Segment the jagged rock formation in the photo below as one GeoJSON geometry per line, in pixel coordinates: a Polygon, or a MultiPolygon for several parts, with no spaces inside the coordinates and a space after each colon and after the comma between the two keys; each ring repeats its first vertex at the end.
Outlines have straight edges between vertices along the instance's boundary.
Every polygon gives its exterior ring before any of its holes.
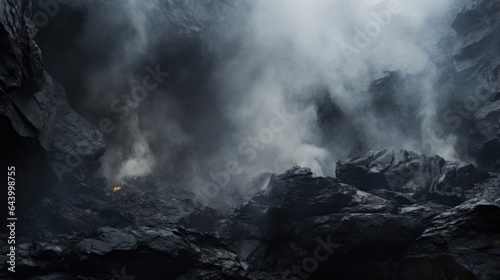
{"type": "MultiPolygon", "coordinates": [[[[91,174],[97,170],[99,157],[104,153],[105,143],[101,132],[72,110],[66,100],[64,89],[59,85],[44,71],[41,52],[34,40],[36,29],[31,18],[31,5],[29,1],[4,1],[0,7],[0,32],[2,51],[0,59],[2,63],[0,70],[0,117],[16,132],[8,134],[7,138],[16,137],[35,139],[39,144],[27,144],[43,148],[47,154],[56,176],[61,180],[63,175],[84,176],[76,173],[86,173],[91,174]],[[75,165],[79,167],[78,171],[74,170],[75,165]]],[[[25,149],[26,145],[14,148],[20,150],[25,149]]],[[[14,149],[11,147],[3,147],[4,150],[14,149]]]]}
{"type": "Polygon", "coordinates": [[[470,164],[462,162],[448,162],[439,156],[429,157],[406,151],[382,150],[370,152],[363,157],[341,160],[337,164],[336,174],[339,179],[366,191],[372,190],[382,190],[405,194],[406,193],[415,193],[414,201],[424,199],[451,206],[458,205],[471,197],[470,191],[474,186],[474,184],[490,176],[485,172],[479,171],[470,164]]]}
{"type": "Polygon", "coordinates": [[[140,271],[143,279],[175,278],[180,274],[191,269],[197,276],[202,275],[218,274],[228,277],[236,277],[243,274],[243,269],[236,254],[228,250],[214,238],[194,231],[188,231],[181,229],[163,229],[142,227],[134,229],[117,229],[105,227],[90,235],[62,236],[44,242],[33,244],[20,244],[18,255],[21,259],[17,266],[19,277],[28,277],[33,274],[38,274],[41,269],[51,276],[35,278],[33,279],[76,279],[78,275],[88,275],[84,279],[109,279],[121,275],[132,275],[140,271]]]}
{"type": "MultiPolygon", "coordinates": [[[[500,234],[498,213],[500,205],[500,191],[498,178],[473,177],[463,189],[473,188],[467,201],[454,208],[431,201],[433,196],[425,196],[415,199],[421,191],[404,189],[404,193],[369,189],[368,193],[334,178],[313,177],[309,168],[296,167],[280,175],[273,175],[266,189],[231,214],[215,213],[213,209],[205,208],[195,211],[200,219],[193,219],[193,211],[180,211],[171,201],[182,200],[193,210],[195,205],[193,194],[172,190],[162,194],[163,188],[151,188],[145,192],[136,191],[131,182],[111,195],[125,204],[115,204],[113,217],[127,217],[115,223],[115,228],[103,227],[91,232],[72,235],[59,234],[19,245],[18,268],[25,279],[73,279],[79,275],[87,279],[100,279],[121,270],[138,279],[159,279],[166,276],[175,279],[290,279],[306,275],[313,279],[431,279],[439,275],[440,279],[494,279],[500,274],[498,244],[500,234]],[[58,278],[46,276],[33,276],[55,274],[58,278]],[[205,233],[201,233],[197,228],[203,228],[205,233]]],[[[136,178],[135,186],[142,184],[153,185],[157,177],[136,178]]],[[[373,164],[387,164],[383,157],[374,157],[373,164]]],[[[418,175],[431,182],[433,175],[429,172],[418,175]]],[[[386,151],[385,154],[412,154],[404,151],[386,151]]],[[[430,165],[436,158],[426,158],[423,163],[430,165]]],[[[98,210],[91,210],[89,215],[99,215],[98,210]]],[[[95,202],[87,200],[86,205],[96,206],[95,202]]],[[[346,159],[342,162],[354,162],[360,159],[346,159]]],[[[90,222],[80,218],[73,223],[90,222]]],[[[393,168],[407,164],[402,161],[393,168]]],[[[378,153],[373,151],[367,157],[378,153]]]]}
{"type": "Polygon", "coordinates": [[[45,77],[41,56],[41,52],[34,40],[36,33],[36,29],[34,24],[31,19],[31,3],[12,0],[5,0],[0,7],[0,31],[2,52],[0,58],[2,61],[2,66],[0,69],[0,93],[2,97],[1,102],[1,111],[4,116],[9,110],[14,114],[13,109],[7,107],[11,98],[7,98],[13,96],[13,92],[22,88],[35,89],[40,89],[45,77]]]}
{"type": "MultiPolygon", "coordinates": [[[[460,92],[464,99],[459,101],[462,109],[459,114],[461,118],[460,124],[464,123],[470,118],[470,129],[466,137],[471,140],[468,145],[468,150],[482,166],[498,170],[499,166],[500,149],[498,129],[500,120],[498,101],[500,90],[500,51],[499,47],[500,20],[500,3],[496,1],[476,1],[465,3],[454,20],[451,26],[456,33],[456,37],[453,41],[453,77],[456,84],[450,90],[460,92]]],[[[458,125],[456,114],[447,116],[451,125],[458,125]]]]}

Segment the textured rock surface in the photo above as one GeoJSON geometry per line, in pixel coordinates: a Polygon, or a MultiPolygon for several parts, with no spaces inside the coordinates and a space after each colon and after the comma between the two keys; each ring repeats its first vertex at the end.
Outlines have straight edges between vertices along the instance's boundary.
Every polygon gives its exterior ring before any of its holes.
{"type": "Polygon", "coordinates": [[[92,174],[98,167],[98,158],[104,153],[105,145],[101,132],[89,124],[86,120],[71,109],[66,100],[64,89],[59,85],[44,71],[41,53],[34,39],[36,32],[35,26],[31,19],[31,3],[27,1],[19,1],[5,0],[0,7],[0,43],[2,50],[0,57],[2,64],[0,68],[0,116],[5,117],[19,136],[38,140],[39,144],[48,154],[49,162],[58,164],[56,174],[57,178],[62,179],[62,174],[71,174],[75,176],[81,176],[81,174],[72,173],[73,169],[68,167],[68,161],[79,167],[79,172],[92,174]]]}
{"type": "Polygon", "coordinates": [[[467,120],[471,121],[470,130],[466,133],[469,139],[468,150],[482,166],[495,170],[499,170],[498,159],[500,157],[498,128],[499,112],[498,100],[500,91],[500,43],[499,39],[500,29],[500,3],[496,1],[474,1],[465,3],[451,25],[455,32],[453,56],[453,74],[455,85],[451,90],[463,93],[463,99],[458,101],[464,105],[465,114],[462,113],[463,123],[467,120]]]}
{"type": "Polygon", "coordinates": [[[402,150],[381,150],[372,152],[358,158],[341,160],[337,163],[336,174],[339,179],[365,191],[382,189],[400,193],[411,193],[414,199],[419,199],[424,196],[436,201],[450,206],[454,206],[468,199],[467,192],[473,188],[475,183],[478,183],[489,177],[488,173],[479,170],[469,164],[461,162],[447,162],[438,156],[430,157],[402,150]]]}
{"type": "Polygon", "coordinates": [[[473,118],[473,141],[471,144],[471,149],[478,157],[482,164],[489,165],[491,169],[498,170],[500,169],[500,160],[499,162],[500,154],[500,99],[483,107],[477,111],[473,118]]]}
{"type": "Polygon", "coordinates": [[[45,78],[40,49],[39,49],[34,40],[36,34],[36,30],[35,26],[31,20],[31,4],[27,1],[5,0],[0,7],[0,46],[2,51],[0,54],[0,60],[3,64],[0,68],[0,113],[5,114],[9,100],[8,96],[12,96],[13,91],[23,88],[39,89],[45,78]]]}
{"type": "MultiPolygon", "coordinates": [[[[37,274],[41,269],[48,275],[60,273],[55,279],[112,279],[119,276],[133,277],[140,274],[136,279],[173,279],[183,273],[199,276],[204,274],[213,275],[219,279],[226,279],[232,276],[236,280],[243,270],[236,254],[229,251],[214,238],[194,231],[186,231],[182,229],[164,229],[143,227],[137,228],[119,229],[104,227],[87,236],[77,235],[70,236],[60,235],[46,242],[37,244],[25,243],[18,245],[20,261],[17,266],[18,272],[17,276],[27,280],[30,275],[37,274]]],[[[48,276],[29,279],[54,279],[48,276]]]]}
{"type": "Polygon", "coordinates": [[[46,79],[41,91],[35,93],[31,96],[18,95],[14,97],[13,103],[22,115],[23,119],[28,121],[30,127],[34,127],[33,136],[39,139],[41,145],[49,154],[49,161],[55,168],[56,174],[62,178],[63,174],[70,173],[74,176],[77,176],[76,172],[68,172],[57,168],[75,167],[67,163],[71,162],[78,167],[78,172],[87,172],[91,174],[97,170],[98,166],[98,159],[104,154],[105,148],[105,143],[102,133],[96,128],[89,124],[86,120],[71,109],[67,102],[64,89],[47,75],[46,79]]]}
{"type": "Polygon", "coordinates": [[[500,210],[499,205],[480,201],[478,202],[468,202],[447,211],[434,218],[429,227],[406,251],[403,258],[397,262],[397,269],[393,273],[398,274],[406,279],[431,279],[436,272],[446,279],[497,279],[500,272],[500,250],[499,241],[500,235],[499,218],[500,210]]]}
{"type": "MultiPolygon", "coordinates": [[[[90,228],[111,217],[116,218],[114,227],[102,227],[71,235],[60,234],[40,236],[35,243],[26,240],[19,244],[18,268],[25,279],[52,279],[41,275],[59,273],[58,279],[101,279],[115,275],[125,275],[139,279],[161,279],[167,277],[174,279],[291,279],[305,275],[315,279],[493,279],[499,275],[499,246],[500,232],[498,214],[500,207],[500,182],[496,176],[475,184],[468,200],[454,208],[430,201],[431,197],[423,196],[417,200],[394,191],[362,191],[335,178],[314,177],[308,168],[296,167],[282,174],[273,175],[267,187],[246,204],[228,214],[219,213],[209,208],[197,208],[193,194],[178,190],[156,177],[140,177],[122,184],[119,190],[102,196],[101,201],[90,199],[98,194],[82,193],[67,204],[74,208],[65,208],[69,224],[90,228]],[[77,207],[77,199],[86,204],[87,210],[77,207]],[[200,232],[197,228],[203,228],[205,233],[200,232]]],[[[375,158],[374,163],[384,164],[384,158],[375,158]]],[[[9,247],[2,246],[4,252],[9,247]]]]}

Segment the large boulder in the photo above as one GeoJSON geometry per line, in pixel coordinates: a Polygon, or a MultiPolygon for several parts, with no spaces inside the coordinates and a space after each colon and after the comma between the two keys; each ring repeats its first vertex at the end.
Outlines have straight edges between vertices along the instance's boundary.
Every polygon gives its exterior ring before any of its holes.
{"type": "Polygon", "coordinates": [[[488,173],[480,170],[469,164],[462,162],[449,162],[438,156],[431,157],[404,150],[376,150],[355,158],[348,158],[339,160],[336,167],[336,175],[342,181],[357,187],[365,191],[373,191],[381,189],[410,194],[416,199],[429,199],[447,205],[454,206],[468,199],[467,191],[471,190],[478,183],[489,177],[488,173]]]}
{"type": "Polygon", "coordinates": [[[74,111],[67,102],[64,89],[47,75],[41,90],[31,95],[23,94],[17,94],[13,99],[13,105],[23,121],[13,126],[21,136],[37,138],[40,144],[48,153],[49,162],[59,180],[63,180],[67,175],[78,176],[82,178],[86,175],[92,175],[99,168],[99,159],[104,153],[106,147],[102,133],[74,111]],[[28,135],[25,131],[31,131],[28,135]]]}
{"type": "Polygon", "coordinates": [[[483,201],[469,202],[447,211],[434,218],[428,229],[405,251],[404,256],[395,263],[394,268],[391,272],[391,279],[433,279],[434,275],[441,275],[442,279],[475,279],[490,280],[497,279],[500,274],[500,208],[498,203],[491,203],[483,201]]]}
{"type": "MultiPolygon", "coordinates": [[[[214,223],[213,232],[229,243],[242,260],[253,270],[280,269],[283,275],[290,274],[291,267],[310,257],[314,256],[314,252],[321,242],[331,243],[332,251],[327,250],[331,260],[318,265],[330,271],[332,265],[339,269],[343,266],[338,260],[357,257],[369,260],[382,259],[403,248],[423,232],[425,227],[420,216],[402,215],[399,210],[400,206],[396,201],[386,199],[367,193],[333,178],[313,177],[310,169],[295,167],[283,174],[273,175],[266,189],[245,205],[237,209],[233,215],[214,223]],[[386,254],[380,255],[372,255],[365,253],[368,248],[385,250],[386,254]]],[[[315,275],[320,275],[323,271],[319,269],[315,275]]],[[[434,214],[438,211],[430,209],[434,214]]]]}

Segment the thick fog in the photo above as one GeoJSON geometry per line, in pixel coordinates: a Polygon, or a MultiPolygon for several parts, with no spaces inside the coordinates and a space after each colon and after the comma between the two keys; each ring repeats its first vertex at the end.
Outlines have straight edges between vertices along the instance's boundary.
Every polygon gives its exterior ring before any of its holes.
{"type": "Polygon", "coordinates": [[[335,163],[338,159],[370,149],[387,148],[402,148],[432,155],[437,154],[447,159],[458,159],[455,135],[441,133],[437,120],[442,113],[443,98],[439,83],[440,69],[449,50],[443,49],[439,40],[451,32],[448,16],[452,0],[386,0],[346,1],[342,0],[204,1],[129,0],[125,1],[83,1],[70,3],[76,9],[93,7],[86,13],[76,44],[88,54],[92,54],[94,61],[78,78],[82,81],[84,97],[79,99],[79,112],[101,128],[109,145],[102,161],[102,174],[113,184],[137,176],[152,174],[162,175],[176,184],[187,186],[200,193],[245,192],[246,182],[263,172],[282,172],[295,165],[311,168],[317,176],[334,176],[335,163]],[[149,75],[149,88],[144,90],[144,79],[149,75]]]}

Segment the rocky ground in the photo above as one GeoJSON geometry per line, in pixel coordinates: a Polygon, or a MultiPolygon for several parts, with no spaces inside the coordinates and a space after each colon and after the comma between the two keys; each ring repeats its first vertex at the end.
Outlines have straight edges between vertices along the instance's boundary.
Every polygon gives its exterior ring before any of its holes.
{"type": "MultiPolygon", "coordinates": [[[[481,171],[466,163],[448,162],[438,157],[428,157],[405,151],[382,150],[371,152],[361,157],[341,160],[337,166],[337,178],[314,177],[308,168],[295,167],[281,175],[273,174],[266,188],[244,205],[226,214],[196,204],[194,195],[177,189],[152,176],[138,178],[124,184],[121,189],[107,195],[95,191],[62,200],[64,205],[47,205],[38,210],[40,218],[48,214],[59,225],[49,223],[37,241],[28,241],[18,244],[16,275],[25,279],[113,279],[114,274],[142,279],[291,279],[295,277],[313,279],[496,279],[500,273],[500,181],[496,174],[481,171]],[[72,234],[49,234],[57,228],[76,232],[72,234]],[[90,230],[88,224],[115,224],[90,230]]],[[[7,246],[3,246],[2,257],[6,261],[7,246]]],[[[60,194],[54,194],[53,200],[61,199],[60,194]]]]}

